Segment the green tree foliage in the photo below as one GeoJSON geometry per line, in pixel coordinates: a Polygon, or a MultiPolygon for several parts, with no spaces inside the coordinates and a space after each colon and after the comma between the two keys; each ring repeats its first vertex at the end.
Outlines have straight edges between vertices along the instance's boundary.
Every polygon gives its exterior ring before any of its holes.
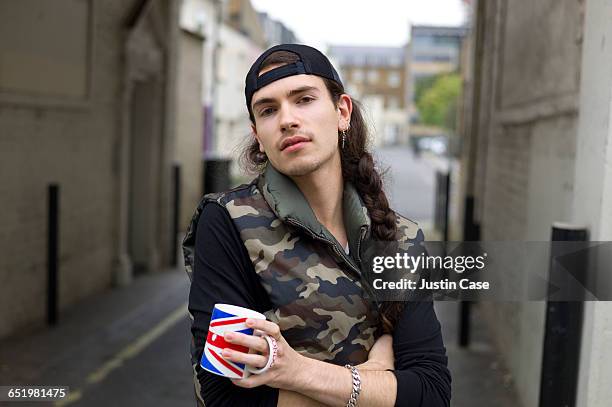
{"type": "Polygon", "coordinates": [[[424,92],[431,88],[439,76],[435,75],[431,76],[427,76],[416,79],[414,97],[414,101],[419,101],[422,97],[424,92]]]}
{"type": "MultiPolygon", "coordinates": [[[[431,78],[431,86],[421,89],[415,89],[415,98],[420,117],[421,123],[429,125],[441,127],[451,130],[455,130],[456,126],[456,111],[461,90],[461,78],[459,74],[455,73],[449,73],[436,76],[431,78]]],[[[423,85],[428,84],[423,81],[423,85]]]]}

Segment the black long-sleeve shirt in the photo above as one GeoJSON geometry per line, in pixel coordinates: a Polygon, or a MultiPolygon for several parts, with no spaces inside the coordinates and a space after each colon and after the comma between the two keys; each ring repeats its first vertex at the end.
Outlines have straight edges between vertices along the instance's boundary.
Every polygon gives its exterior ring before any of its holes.
{"type": "MultiPolygon", "coordinates": [[[[197,376],[200,386],[199,392],[207,407],[224,406],[277,406],[278,390],[267,386],[247,389],[236,386],[228,379],[205,371],[199,365],[207,335],[212,309],[215,303],[227,303],[253,309],[262,313],[272,308],[268,295],[259,281],[242,240],[228,213],[219,205],[212,203],[205,206],[198,222],[193,279],[189,297],[189,309],[194,318],[191,330],[193,337],[193,359],[196,363],[197,376]]],[[[439,324],[431,301],[408,302],[393,333],[393,345],[397,386],[396,406],[449,406],[450,400],[450,374],[447,368],[447,361],[439,324]]]]}

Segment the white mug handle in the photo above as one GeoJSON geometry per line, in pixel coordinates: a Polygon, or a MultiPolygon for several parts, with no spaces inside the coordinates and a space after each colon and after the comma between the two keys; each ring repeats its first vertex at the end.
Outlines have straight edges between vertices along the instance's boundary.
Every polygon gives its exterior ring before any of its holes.
{"type": "Polygon", "coordinates": [[[246,369],[251,373],[255,374],[259,374],[263,373],[269,369],[274,361],[274,349],[276,345],[274,339],[267,335],[261,336],[267,341],[268,345],[268,358],[265,366],[259,369],[255,369],[248,365],[246,365],[246,369]]]}

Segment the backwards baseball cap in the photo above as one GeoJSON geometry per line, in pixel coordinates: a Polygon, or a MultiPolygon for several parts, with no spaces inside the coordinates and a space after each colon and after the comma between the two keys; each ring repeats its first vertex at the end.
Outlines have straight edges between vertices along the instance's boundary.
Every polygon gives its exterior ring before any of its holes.
{"type": "Polygon", "coordinates": [[[247,108],[251,113],[251,102],[254,93],[265,86],[277,80],[290,76],[302,74],[306,74],[315,75],[332,80],[342,86],[343,85],[337,72],[324,54],[312,47],[300,44],[281,44],[273,47],[265,51],[252,65],[246,77],[245,84],[245,93],[247,108]],[[293,53],[300,59],[295,62],[281,66],[259,75],[262,63],[268,56],[277,51],[285,51],[293,53]]]}

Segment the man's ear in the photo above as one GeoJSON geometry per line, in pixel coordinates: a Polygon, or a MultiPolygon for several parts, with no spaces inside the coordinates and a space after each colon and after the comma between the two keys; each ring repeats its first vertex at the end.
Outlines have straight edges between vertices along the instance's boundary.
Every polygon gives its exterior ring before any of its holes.
{"type": "Polygon", "coordinates": [[[253,135],[256,139],[259,145],[259,148],[260,152],[265,153],[263,146],[263,145],[260,140],[258,135],[257,132],[256,126],[253,124],[251,124],[251,130],[253,135]]]}
{"type": "Polygon", "coordinates": [[[346,94],[342,94],[338,101],[338,130],[344,130],[348,129],[350,122],[352,111],[353,109],[352,100],[350,96],[346,94]]]}

